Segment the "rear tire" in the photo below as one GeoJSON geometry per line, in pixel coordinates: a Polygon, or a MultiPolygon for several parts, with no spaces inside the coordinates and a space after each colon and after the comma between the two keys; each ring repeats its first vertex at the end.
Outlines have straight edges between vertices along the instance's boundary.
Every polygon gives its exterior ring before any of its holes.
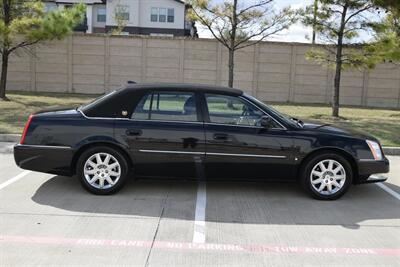
{"type": "Polygon", "coordinates": [[[306,162],[305,162],[301,171],[300,182],[305,191],[309,193],[314,198],[320,200],[334,200],[338,199],[346,193],[352,183],[353,177],[353,173],[351,165],[347,159],[340,155],[335,153],[322,153],[314,156],[306,162]]]}
{"type": "Polygon", "coordinates": [[[77,163],[77,174],[83,187],[91,193],[99,195],[109,195],[115,193],[121,189],[126,181],[129,173],[128,163],[124,156],[118,151],[112,148],[105,146],[99,146],[90,148],[83,152],[77,163]]]}

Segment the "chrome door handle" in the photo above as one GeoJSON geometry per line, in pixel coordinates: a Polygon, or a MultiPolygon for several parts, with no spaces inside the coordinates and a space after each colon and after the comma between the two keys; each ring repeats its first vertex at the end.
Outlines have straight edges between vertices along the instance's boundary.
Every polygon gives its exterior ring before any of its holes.
{"type": "Polygon", "coordinates": [[[228,135],[226,134],[217,134],[219,133],[213,135],[214,140],[226,140],[228,139],[228,135]]]}
{"type": "Polygon", "coordinates": [[[138,136],[142,135],[142,130],[138,129],[128,129],[127,131],[126,129],[126,134],[129,136],[138,136]]]}

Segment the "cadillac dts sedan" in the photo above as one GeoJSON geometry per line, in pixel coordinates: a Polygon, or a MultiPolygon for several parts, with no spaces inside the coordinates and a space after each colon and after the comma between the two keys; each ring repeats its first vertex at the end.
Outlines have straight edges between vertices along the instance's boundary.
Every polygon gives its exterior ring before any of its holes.
{"type": "Polygon", "coordinates": [[[307,123],[286,116],[240,90],[202,85],[174,84],[129,84],[124,88],[113,91],[84,106],[66,110],[41,111],[30,116],[25,126],[20,142],[13,148],[16,164],[24,169],[66,176],[77,176],[85,189],[92,193],[105,195],[117,192],[129,178],[169,178],[217,180],[253,180],[298,181],[307,192],[316,199],[331,200],[341,197],[352,184],[357,184],[386,181],[387,177],[381,174],[389,172],[389,161],[384,155],[379,141],[373,137],[355,130],[339,128],[332,125],[307,123]]]}

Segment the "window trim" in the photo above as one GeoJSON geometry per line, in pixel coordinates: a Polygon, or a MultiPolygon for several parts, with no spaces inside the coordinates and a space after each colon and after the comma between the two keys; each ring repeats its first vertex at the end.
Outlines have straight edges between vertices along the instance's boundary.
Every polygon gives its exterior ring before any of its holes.
{"type": "Polygon", "coordinates": [[[173,8],[167,8],[167,16],[166,23],[175,23],[175,9],[173,8]],[[171,16],[169,15],[169,11],[172,10],[172,14],[174,15],[171,16]],[[169,21],[169,18],[172,17],[172,21],[169,21]]]}
{"type": "MultiPolygon", "coordinates": [[[[200,110],[201,106],[199,93],[198,92],[190,91],[191,90],[185,91],[176,91],[172,90],[164,91],[152,90],[142,96],[142,99],[149,96],[151,93],[151,100],[149,110],[149,114],[148,119],[134,119],[133,116],[135,112],[135,110],[137,106],[133,108],[132,113],[130,118],[127,118],[128,120],[142,122],[162,122],[183,123],[190,123],[203,124],[202,114],[200,110]],[[173,120],[165,120],[153,119],[152,120],[151,115],[153,108],[154,95],[158,93],[158,94],[165,93],[176,93],[187,94],[191,94],[195,97],[196,107],[196,117],[197,121],[193,121],[173,120]]],[[[138,103],[138,105],[141,101],[141,99],[138,103]]]]}
{"type": "Polygon", "coordinates": [[[161,7],[162,8],[158,8],[158,22],[162,23],[166,23],[167,21],[167,8],[161,7]],[[161,21],[160,18],[161,16],[165,16],[165,21],[161,21]],[[161,10],[165,10],[165,14],[162,15],[161,12],[161,10]]]}
{"type": "Polygon", "coordinates": [[[105,7],[99,7],[97,8],[96,21],[100,23],[105,23],[107,19],[107,11],[105,7]],[[100,20],[99,21],[99,16],[104,16],[105,20],[104,21],[100,20]],[[104,14],[100,14],[99,12],[100,10],[104,10],[104,14]]]}
{"type": "Polygon", "coordinates": [[[127,18],[124,18],[125,21],[130,22],[130,6],[128,5],[119,4],[118,6],[117,4],[117,9],[118,7],[122,9],[126,8],[125,9],[125,11],[123,12],[116,12],[119,13],[122,17],[122,14],[126,14],[127,16],[127,18]]]}
{"type": "Polygon", "coordinates": [[[159,14],[158,7],[151,7],[150,10],[150,22],[159,22],[158,20],[159,14]],[[156,19],[153,21],[152,19],[154,15],[156,19]],[[153,14],[153,10],[157,11],[156,12],[156,13],[153,14]]]}

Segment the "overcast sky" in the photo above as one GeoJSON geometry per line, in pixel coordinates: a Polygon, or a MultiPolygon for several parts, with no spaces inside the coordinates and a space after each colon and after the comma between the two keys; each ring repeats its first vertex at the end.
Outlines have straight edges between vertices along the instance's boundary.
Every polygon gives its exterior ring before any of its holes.
{"type": "MultiPolygon", "coordinates": [[[[280,32],[279,35],[273,37],[266,40],[276,41],[293,42],[303,42],[308,43],[311,41],[305,37],[312,35],[312,30],[310,27],[306,27],[300,23],[298,23],[293,25],[287,30],[280,32]]],[[[304,7],[313,3],[313,0],[274,0],[274,7],[278,10],[284,7],[289,6],[295,9],[299,8],[304,7]]],[[[211,34],[208,30],[198,26],[199,30],[199,36],[202,38],[212,38],[211,34]]],[[[368,39],[368,35],[363,35],[363,39],[368,39]]],[[[242,1],[252,1],[250,0],[239,0],[242,1]]],[[[224,1],[222,0],[214,0],[217,1],[224,1]]]]}

